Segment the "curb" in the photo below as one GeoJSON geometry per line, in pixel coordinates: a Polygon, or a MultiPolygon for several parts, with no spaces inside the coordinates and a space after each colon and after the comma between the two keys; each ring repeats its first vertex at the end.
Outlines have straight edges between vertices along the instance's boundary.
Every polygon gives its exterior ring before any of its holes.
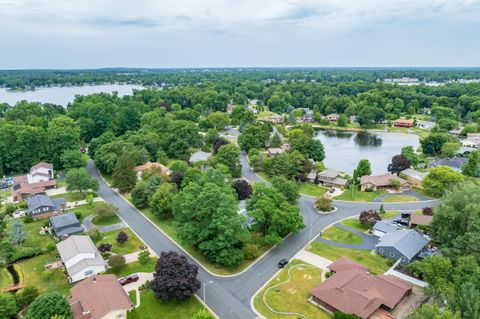
{"type": "Polygon", "coordinates": [[[322,215],[328,215],[333,213],[337,211],[338,209],[339,208],[335,206],[333,207],[334,209],[332,210],[327,212],[321,211],[317,211],[319,210],[315,209],[316,213],[322,215]]]}

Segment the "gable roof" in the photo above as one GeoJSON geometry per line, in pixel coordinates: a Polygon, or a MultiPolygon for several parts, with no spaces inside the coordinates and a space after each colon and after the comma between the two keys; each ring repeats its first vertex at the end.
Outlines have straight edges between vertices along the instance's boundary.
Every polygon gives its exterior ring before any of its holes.
{"type": "Polygon", "coordinates": [[[50,217],[50,222],[57,237],[61,237],[62,236],[80,232],[84,230],[80,225],[80,223],[75,214],[71,213],[66,213],[66,214],[54,216],[50,217]]]}
{"type": "Polygon", "coordinates": [[[200,161],[206,161],[211,155],[211,153],[209,152],[198,151],[193,153],[192,152],[191,158],[190,156],[189,162],[194,163],[200,161]]]}
{"type": "Polygon", "coordinates": [[[120,310],[127,310],[132,309],[133,305],[127,294],[118,281],[115,275],[95,275],[85,279],[70,289],[71,294],[70,303],[73,313],[74,319],[79,319],[84,318],[83,313],[89,312],[90,319],[100,319],[111,311],[120,310]]]}
{"type": "Polygon", "coordinates": [[[36,170],[40,168],[53,169],[53,164],[48,163],[44,162],[40,162],[35,165],[31,167],[30,171],[32,171],[36,170]]]}
{"type": "Polygon", "coordinates": [[[411,259],[417,255],[429,242],[426,238],[416,231],[409,229],[403,229],[388,233],[382,237],[376,247],[393,247],[409,259],[411,259]]]}
{"type": "Polygon", "coordinates": [[[142,165],[140,165],[135,167],[134,170],[138,172],[140,171],[144,171],[148,169],[154,168],[158,168],[161,170],[162,174],[169,174],[170,172],[168,168],[164,165],[158,162],[151,162],[149,161],[142,165]]]}
{"type": "Polygon", "coordinates": [[[427,173],[420,172],[413,169],[408,168],[408,169],[403,170],[401,173],[407,176],[412,177],[419,180],[423,180],[427,175],[427,173]]]}
{"type": "Polygon", "coordinates": [[[92,241],[89,236],[82,236],[76,235],[72,236],[65,240],[60,242],[56,245],[62,260],[66,261],[70,259],[78,254],[83,253],[96,253],[97,249],[92,241]]]}
{"type": "Polygon", "coordinates": [[[359,264],[344,256],[327,266],[328,269],[335,272],[349,270],[355,270],[368,271],[368,268],[360,264],[359,264]]]}
{"type": "Polygon", "coordinates": [[[40,207],[45,206],[53,207],[56,205],[53,201],[49,196],[45,195],[35,195],[35,196],[27,198],[27,202],[28,210],[31,211],[40,207]]]}
{"type": "Polygon", "coordinates": [[[408,183],[407,181],[401,178],[396,175],[390,173],[386,173],[386,174],[376,176],[372,176],[366,175],[361,177],[360,182],[361,185],[368,183],[370,183],[378,187],[390,186],[390,181],[391,179],[399,181],[401,185],[408,183]]]}
{"type": "Polygon", "coordinates": [[[337,171],[332,169],[326,169],[319,173],[319,177],[325,177],[330,179],[334,179],[340,175],[340,172],[337,171]]]}
{"type": "Polygon", "coordinates": [[[386,233],[398,230],[399,228],[399,227],[387,222],[381,221],[377,221],[373,227],[374,230],[378,230],[378,231],[386,233]]]}

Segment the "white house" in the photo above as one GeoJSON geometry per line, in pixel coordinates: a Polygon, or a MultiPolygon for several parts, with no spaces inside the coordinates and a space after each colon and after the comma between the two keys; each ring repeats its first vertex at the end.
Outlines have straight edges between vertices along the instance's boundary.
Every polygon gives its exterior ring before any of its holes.
{"type": "Polygon", "coordinates": [[[30,171],[27,175],[27,180],[29,184],[41,182],[50,180],[54,178],[54,174],[53,165],[48,163],[42,162],[39,163],[31,167],[30,171]]]}
{"type": "Polygon", "coordinates": [[[57,246],[60,256],[69,276],[69,282],[76,282],[92,275],[98,274],[106,270],[106,263],[95,246],[90,237],[86,236],[73,235],[67,239],[58,243],[57,246]]]}

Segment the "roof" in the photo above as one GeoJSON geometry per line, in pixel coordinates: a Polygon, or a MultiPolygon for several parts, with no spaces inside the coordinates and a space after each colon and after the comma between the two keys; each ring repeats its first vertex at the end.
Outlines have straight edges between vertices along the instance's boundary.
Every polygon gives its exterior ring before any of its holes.
{"type": "Polygon", "coordinates": [[[211,155],[211,153],[209,152],[198,151],[193,153],[192,152],[191,158],[190,156],[189,162],[193,163],[201,161],[206,161],[211,155]]]}
{"type": "Polygon", "coordinates": [[[83,253],[93,253],[97,252],[97,249],[92,241],[89,236],[83,236],[75,235],[77,236],[72,236],[65,240],[60,242],[56,245],[62,260],[66,261],[70,259],[78,254],[83,253]]]}
{"type": "Polygon", "coordinates": [[[427,173],[420,172],[413,169],[408,168],[408,169],[403,170],[401,173],[407,176],[412,177],[419,180],[423,180],[426,177],[427,173]]]}
{"type": "Polygon", "coordinates": [[[337,261],[341,265],[348,265],[341,269],[311,290],[310,293],[314,297],[336,309],[348,314],[354,314],[364,319],[368,318],[383,305],[393,309],[403,299],[407,292],[411,290],[412,286],[401,280],[394,277],[382,275],[374,276],[367,272],[364,267],[350,260],[337,261]]]}
{"type": "Polygon", "coordinates": [[[166,166],[158,162],[151,162],[149,161],[142,165],[136,166],[134,170],[138,172],[140,171],[144,171],[148,169],[155,168],[159,168],[163,174],[169,174],[170,171],[169,170],[166,166]]]}
{"type": "Polygon", "coordinates": [[[393,123],[397,123],[408,124],[413,125],[414,121],[413,119],[397,119],[393,121],[393,123]]]}
{"type": "Polygon", "coordinates": [[[317,174],[316,172],[312,170],[307,176],[308,179],[313,180],[316,178],[317,174]]]}
{"type": "Polygon", "coordinates": [[[50,223],[52,226],[57,237],[60,237],[80,232],[84,230],[80,225],[80,223],[75,214],[71,213],[66,213],[66,214],[50,217],[50,223]]]}
{"type": "Polygon", "coordinates": [[[83,318],[83,312],[90,312],[90,319],[100,319],[111,311],[120,310],[126,310],[131,309],[133,305],[127,294],[118,281],[115,275],[95,275],[85,279],[70,289],[71,297],[69,301],[72,309],[74,319],[79,319],[83,318]]]}
{"type": "Polygon", "coordinates": [[[368,183],[370,183],[378,187],[387,186],[391,185],[390,184],[390,180],[393,179],[399,181],[401,185],[408,183],[407,181],[401,178],[396,175],[389,173],[387,173],[383,175],[373,176],[362,176],[360,180],[360,184],[362,185],[368,183]]]}
{"type": "Polygon", "coordinates": [[[95,253],[94,258],[87,258],[83,259],[69,267],[66,267],[68,273],[70,277],[72,277],[76,274],[84,271],[84,269],[90,266],[98,266],[105,267],[107,264],[98,251],[96,252],[95,253]]]}
{"type": "Polygon", "coordinates": [[[272,155],[275,154],[280,154],[286,152],[281,148],[268,148],[268,153],[272,155]]]}
{"type": "Polygon", "coordinates": [[[422,215],[412,214],[410,218],[410,222],[411,224],[420,225],[429,225],[433,218],[433,216],[426,215],[422,215]]]}
{"type": "Polygon", "coordinates": [[[53,186],[57,185],[56,184],[56,180],[51,180],[43,181],[35,183],[27,184],[25,178],[25,182],[21,179],[17,179],[14,186],[13,195],[14,197],[20,194],[30,194],[32,195],[42,193],[45,191],[46,187],[53,186]]]}
{"type": "Polygon", "coordinates": [[[335,272],[349,270],[355,270],[368,271],[368,268],[362,265],[355,262],[348,258],[343,256],[334,262],[327,266],[328,269],[335,272]]]}
{"type": "Polygon", "coordinates": [[[341,173],[337,171],[332,169],[327,169],[319,173],[319,177],[324,177],[328,178],[333,179],[339,176],[340,174],[341,173]]]}
{"type": "Polygon", "coordinates": [[[392,247],[399,251],[403,255],[409,259],[413,258],[427,245],[429,241],[423,236],[415,230],[407,229],[399,230],[385,234],[380,240],[376,247],[392,247]]]}
{"type": "Polygon", "coordinates": [[[438,159],[431,163],[429,167],[447,166],[457,170],[459,170],[465,165],[468,160],[467,158],[461,157],[455,157],[451,158],[444,158],[438,159]]]}
{"type": "Polygon", "coordinates": [[[394,231],[396,231],[400,228],[390,223],[382,221],[377,221],[373,227],[374,230],[377,230],[381,232],[388,233],[394,231]]]}
{"type": "Polygon", "coordinates": [[[31,211],[38,208],[43,206],[47,206],[54,207],[55,203],[53,201],[49,196],[45,195],[35,195],[35,196],[27,198],[27,202],[28,210],[31,211]]]}
{"type": "Polygon", "coordinates": [[[53,164],[48,163],[44,162],[41,162],[31,167],[30,171],[36,170],[40,168],[53,169],[53,164]]]}

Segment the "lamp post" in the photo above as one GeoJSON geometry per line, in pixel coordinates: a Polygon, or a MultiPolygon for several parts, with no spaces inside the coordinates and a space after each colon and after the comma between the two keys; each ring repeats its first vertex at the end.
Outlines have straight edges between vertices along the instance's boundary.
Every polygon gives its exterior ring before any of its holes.
{"type": "Polygon", "coordinates": [[[213,282],[214,281],[210,281],[208,282],[204,283],[206,282],[201,283],[203,284],[203,300],[205,304],[207,304],[206,301],[206,296],[205,289],[208,284],[212,284],[213,282]]]}

